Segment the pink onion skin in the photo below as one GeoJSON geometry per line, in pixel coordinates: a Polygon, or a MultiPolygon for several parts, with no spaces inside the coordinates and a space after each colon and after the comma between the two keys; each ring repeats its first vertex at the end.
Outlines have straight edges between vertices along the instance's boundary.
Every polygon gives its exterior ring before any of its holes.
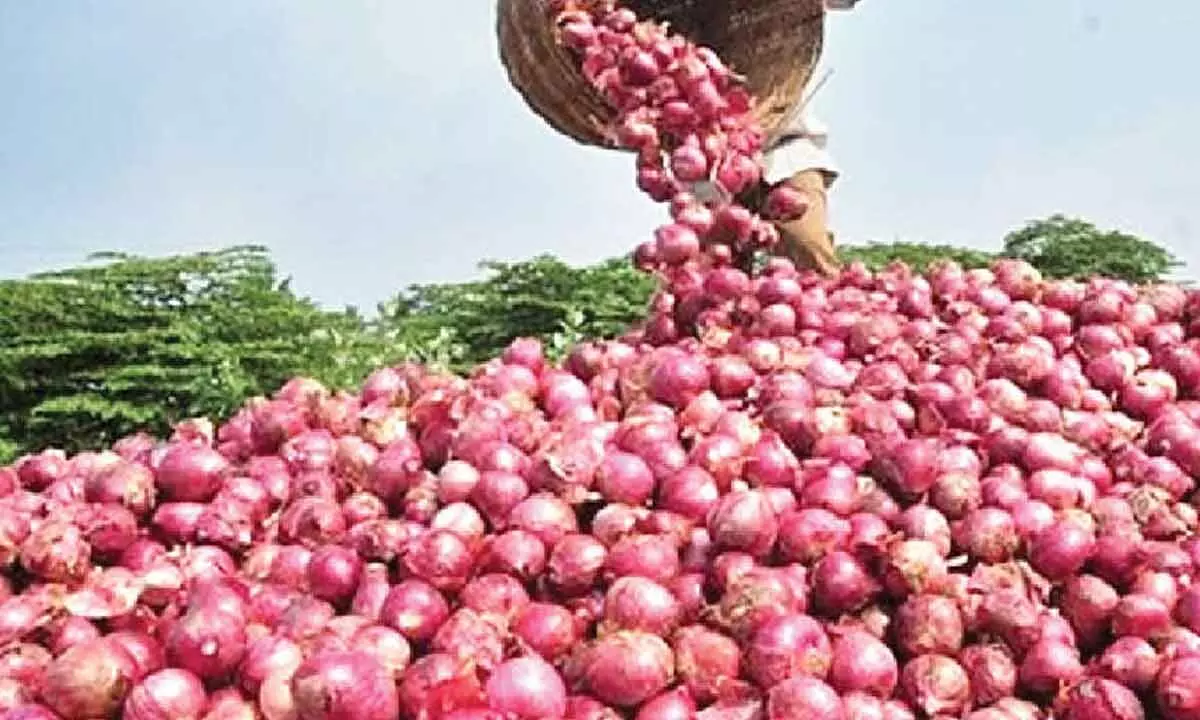
{"type": "Polygon", "coordinates": [[[1101,678],[1085,678],[1068,690],[1062,717],[1066,720],[1144,720],[1145,711],[1139,699],[1131,690],[1112,680],[1101,678]]]}
{"type": "Polygon", "coordinates": [[[1168,661],[1161,670],[1155,685],[1155,696],[1157,707],[1167,720],[1196,720],[1200,715],[1200,656],[1189,656],[1168,661]]]}
{"type": "Polygon", "coordinates": [[[740,671],[740,651],[736,642],[727,636],[698,625],[683,627],[673,637],[673,647],[679,678],[693,696],[702,702],[716,699],[724,687],[738,678],[740,671]]]}
{"type": "Polygon", "coordinates": [[[449,606],[443,595],[430,585],[419,580],[406,580],[392,587],[380,611],[380,621],[402,633],[410,641],[422,642],[431,639],[443,622],[448,618],[450,613],[449,606]]]}
{"type": "Polygon", "coordinates": [[[190,612],[173,625],[165,643],[168,657],[173,666],[188,670],[203,679],[215,680],[227,677],[234,671],[244,655],[247,643],[244,620],[228,612],[201,608],[190,612]]]}
{"type": "Polygon", "coordinates": [[[1151,644],[1142,638],[1128,636],[1115,639],[1104,651],[1098,662],[1098,667],[1101,674],[1139,692],[1144,692],[1152,688],[1162,663],[1162,659],[1151,644]]]}
{"type": "Polygon", "coordinates": [[[909,657],[932,654],[955,656],[963,644],[965,632],[962,616],[955,601],[943,596],[923,594],[909,597],[898,609],[895,618],[896,645],[898,649],[909,657]]]}
{"type": "Polygon", "coordinates": [[[377,661],[365,653],[349,652],[336,652],[315,655],[300,665],[292,679],[291,686],[299,720],[389,720],[398,716],[400,712],[398,694],[391,674],[377,661]]]}
{"type": "Polygon", "coordinates": [[[149,675],[133,688],[125,702],[122,717],[131,720],[198,720],[209,701],[201,680],[193,674],[176,668],[168,668],[149,675]]]}
{"type": "Polygon", "coordinates": [[[980,705],[989,705],[1014,694],[1016,689],[1018,668],[1010,653],[1004,646],[996,644],[966,646],[959,654],[958,658],[969,679],[974,702],[980,705]]]}
{"type": "Polygon", "coordinates": [[[916,708],[930,717],[946,714],[954,715],[963,711],[970,701],[970,682],[965,670],[953,659],[940,655],[922,655],[906,663],[901,674],[901,688],[903,696],[916,708]]]}
{"type": "Polygon", "coordinates": [[[805,676],[797,676],[784,681],[772,687],[768,695],[767,706],[767,720],[787,720],[791,718],[830,718],[834,720],[843,720],[845,713],[842,701],[833,689],[819,679],[805,676]]]}
{"type": "Polygon", "coordinates": [[[668,637],[679,623],[681,611],[680,605],[668,589],[649,579],[635,576],[620,577],[610,586],[605,596],[603,628],[605,632],[617,630],[639,630],[668,637]]]}
{"type": "Polygon", "coordinates": [[[669,646],[657,636],[635,631],[627,631],[605,636],[583,651],[580,661],[582,665],[581,679],[594,697],[607,704],[619,707],[634,707],[662,692],[671,680],[674,668],[674,656],[669,646]]]}
{"type": "Polygon", "coordinates": [[[490,676],[485,687],[487,693],[489,705],[494,709],[523,720],[536,720],[543,718],[562,716],[566,710],[566,689],[562,679],[553,667],[540,658],[531,656],[508,660],[497,667],[490,676]]]}
{"type": "Polygon", "coordinates": [[[899,675],[899,667],[894,655],[887,645],[868,633],[852,629],[835,639],[829,675],[829,684],[841,694],[857,692],[869,693],[883,699],[889,698],[897,686],[899,675]]]}
{"type": "Polygon", "coordinates": [[[530,649],[550,661],[555,661],[573,650],[580,640],[578,627],[574,615],[566,608],[555,604],[534,602],[525,606],[516,617],[512,629],[513,634],[530,649]]]}
{"type": "Polygon", "coordinates": [[[117,645],[101,639],[81,644],[69,649],[55,660],[45,671],[41,690],[42,700],[65,720],[85,720],[112,715],[120,708],[132,686],[135,669],[133,659],[117,645]]]}
{"type": "Polygon", "coordinates": [[[778,617],[763,623],[753,635],[745,657],[748,674],[762,687],[772,687],[795,674],[804,674],[823,679],[827,676],[832,662],[832,645],[820,623],[806,615],[790,614],[778,617]]]}

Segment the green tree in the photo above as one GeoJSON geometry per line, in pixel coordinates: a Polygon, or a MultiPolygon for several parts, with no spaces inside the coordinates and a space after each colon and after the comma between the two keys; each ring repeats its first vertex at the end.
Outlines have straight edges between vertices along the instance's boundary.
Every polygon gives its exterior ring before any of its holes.
{"type": "Polygon", "coordinates": [[[1116,277],[1137,283],[1158,281],[1180,265],[1179,261],[1167,250],[1151,242],[1117,230],[1101,230],[1091,223],[1077,218],[1069,218],[1060,214],[1032,222],[1006,235],[1001,255],[1026,260],[1050,277],[1084,277],[1098,275],[1116,277]]]}
{"type": "Polygon", "coordinates": [[[109,254],[94,256],[95,264],[0,283],[0,451],[28,450],[53,445],[74,449],[103,446],[134,430],[163,431],[179,419],[200,415],[224,417],[253,395],[271,392],[291,376],[304,373],[338,387],[358,382],[366,371],[406,353],[389,334],[370,326],[353,311],[329,312],[294,294],[261,247],[239,247],[212,253],[162,258],[109,254]]]}
{"type": "Polygon", "coordinates": [[[583,338],[605,338],[620,334],[633,322],[643,317],[654,280],[635,269],[625,257],[585,267],[575,267],[545,254],[528,261],[514,263],[482,262],[486,277],[474,282],[412,286],[382,307],[384,322],[407,346],[428,354],[433,347],[457,369],[464,369],[497,355],[514,337],[537,336],[547,341],[552,352],[560,352],[583,338]]]}
{"type": "Polygon", "coordinates": [[[986,267],[996,259],[993,253],[966,248],[944,245],[931,245],[903,242],[877,243],[860,246],[845,246],[838,251],[843,262],[860,261],[873,270],[881,269],[893,262],[900,261],[920,271],[924,271],[933,261],[952,259],[967,268],[986,267]]]}

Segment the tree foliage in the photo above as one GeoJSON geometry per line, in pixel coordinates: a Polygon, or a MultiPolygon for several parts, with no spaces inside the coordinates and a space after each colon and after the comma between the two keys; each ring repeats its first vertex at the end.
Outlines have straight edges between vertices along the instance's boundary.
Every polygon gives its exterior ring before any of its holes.
{"type": "Polygon", "coordinates": [[[1181,263],[1167,250],[1151,242],[1117,230],[1101,230],[1091,223],[1080,219],[1054,215],[1049,218],[1033,221],[1005,236],[1002,255],[1027,260],[1049,277],[1084,277],[1098,275],[1117,277],[1137,283],[1160,281],[1181,263]]]}
{"type": "Polygon", "coordinates": [[[199,415],[224,416],[250,396],[270,390],[295,374],[311,375],[335,385],[357,382],[367,369],[390,360],[385,337],[369,331],[355,312],[329,312],[294,294],[261,247],[239,247],[217,252],[153,259],[113,254],[96,256],[92,265],[0,283],[0,434],[12,447],[31,448],[52,444],[69,448],[96,447],[138,429],[161,431],[179,419],[199,415]]]}
{"type": "Polygon", "coordinates": [[[924,271],[933,261],[951,259],[968,268],[986,267],[996,258],[995,254],[973,249],[944,245],[931,245],[903,242],[895,242],[843,247],[840,251],[840,256],[844,262],[860,261],[873,270],[880,269],[896,261],[901,261],[916,269],[924,271]]]}
{"type": "Polygon", "coordinates": [[[544,255],[519,263],[487,262],[480,264],[487,276],[474,282],[413,286],[383,306],[384,323],[402,333],[412,347],[425,347],[438,342],[444,356],[448,346],[450,365],[461,370],[495,356],[514,338],[525,336],[544,337],[552,351],[560,352],[583,338],[606,338],[616,336],[643,315],[653,284],[652,278],[634,269],[627,259],[620,258],[585,267],[574,267],[552,256],[544,255]]]}

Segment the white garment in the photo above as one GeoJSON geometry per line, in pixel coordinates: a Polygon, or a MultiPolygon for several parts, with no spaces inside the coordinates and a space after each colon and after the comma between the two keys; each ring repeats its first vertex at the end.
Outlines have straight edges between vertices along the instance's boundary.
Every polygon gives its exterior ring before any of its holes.
{"type": "Polygon", "coordinates": [[[778,135],[772,146],[765,151],[766,167],[765,179],[772,185],[805,170],[821,170],[831,177],[830,184],[840,173],[835,161],[827,149],[828,127],[805,107],[778,135]]]}

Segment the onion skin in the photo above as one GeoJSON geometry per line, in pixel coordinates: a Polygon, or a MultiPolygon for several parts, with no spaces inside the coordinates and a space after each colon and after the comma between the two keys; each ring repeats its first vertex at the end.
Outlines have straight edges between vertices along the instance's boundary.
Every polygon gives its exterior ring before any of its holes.
{"type": "Polygon", "coordinates": [[[1196,681],[1200,673],[1200,657],[1190,656],[1168,661],[1163,667],[1156,681],[1155,692],[1156,703],[1159,710],[1167,720],[1194,720],[1200,717],[1200,684],[1196,681]]]}
{"type": "Polygon", "coordinates": [[[122,717],[131,720],[198,720],[209,702],[202,681],[193,674],[183,670],[169,668],[149,675],[133,688],[125,702],[122,717]]]}
{"type": "Polygon", "coordinates": [[[582,666],[581,678],[593,696],[605,703],[618,707],[633,707],[662,692],[673,678],[675,670],[675,657],[669,646],[657,636],[635,631],[620,632],[601,638],[583,651],[578,659],[582,666]]]}
{"type": "Polygon", "coordinates": [[[91,718],[108,717],[119,709],[133,686],[134,663],[131,657],[115,644],[100,639],[81,644],[69,649],[51,663],[44,675],[41,692],[42,700],[65,720],[87,720],[91,718]]]}
{"type": "Polygon", "coordinates": [[[1102,718],[1106,720],[1144,720],[1145,712],[1138,698],[1132,691],[1120,684],[1111,680],[1099,678],[1086,678],[1070,688],[1067,693],[1063,715],[1066,720],[1082,720],[1094,718],[1102,718]]]}
{"type": "Polygon", "coordinates": [[[389,720],[398,716],[400,711],[397,690],[391,674],[373,658],[362,653],[349,652],[319,654],[310,658],[298,667],[291,681],[291,690],[295,700],[298,720],[389,720]]]}
{"type": "Polygon", "coordinates": [[[547,717],[560,717],[566,712],[566,690],[562,680],[555,669],[543,660],[535,657],[524,657],[507,661],[498,666],[489,678],[486,687],[489,705],[494,709],[523,720],[536,720],[547,717]]]}

